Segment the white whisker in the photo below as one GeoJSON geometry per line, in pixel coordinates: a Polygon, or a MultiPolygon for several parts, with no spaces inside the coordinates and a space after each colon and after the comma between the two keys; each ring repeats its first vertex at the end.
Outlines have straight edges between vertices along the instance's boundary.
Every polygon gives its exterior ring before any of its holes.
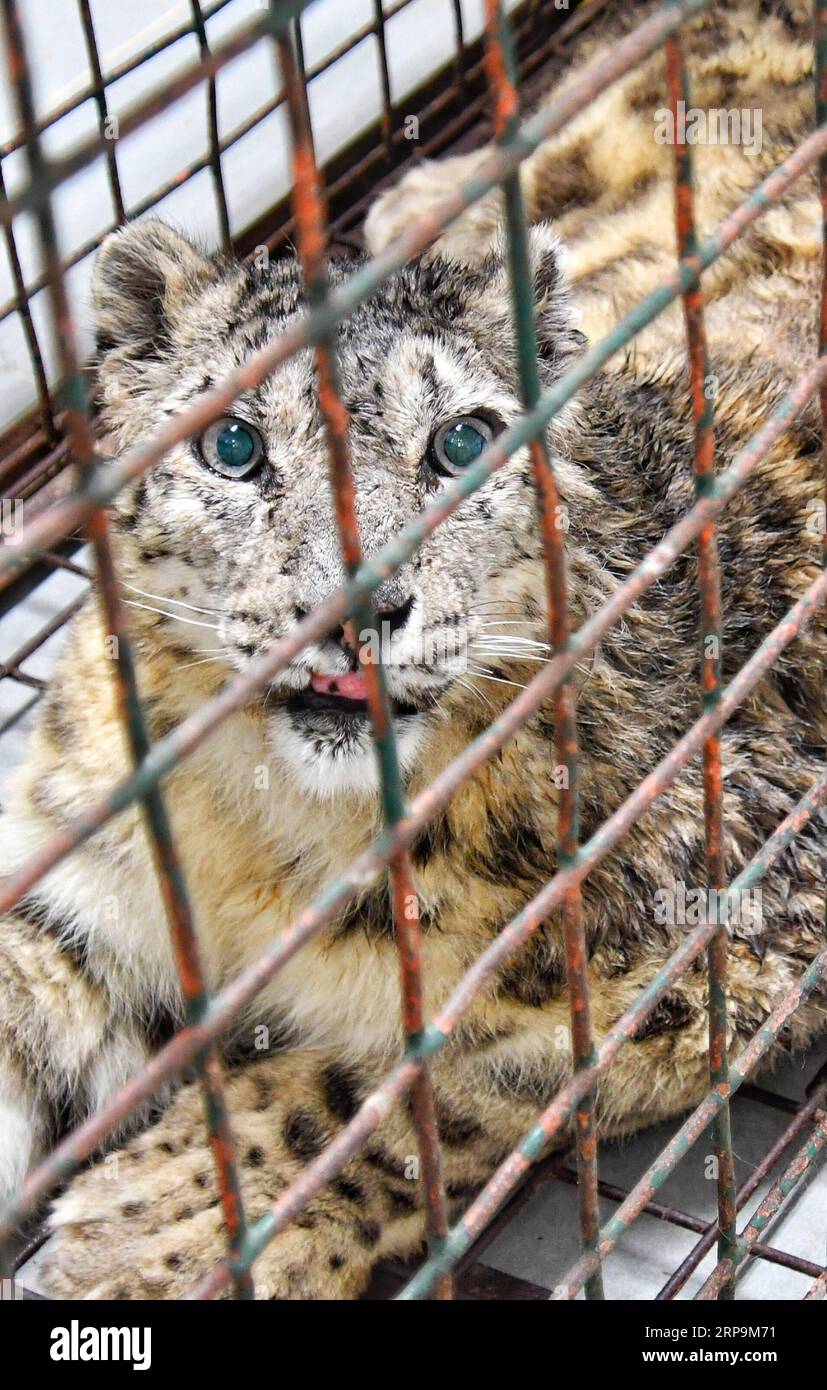
{"type": "Polygon", "coordinates": [[[134,606],[138,608],[157,613],[170,619],[196,626],[207,628],[217,631],[218,625],[188,618],[180,614],[172,613],[165,609],[141,603],[135,600],[125,599],[123,602],[130,606],[134,606]]]}
{"type": "Polygon", "coordinates": [[[480,679],[488,680],[522,689],[528,688],[524,684],[499,677],[496,677],[479,670],[472,670],[471,674],[480,679]]]}
{"type": "Polygon", "coordinates": [[[158,595],[141,589],[125,581],[121,581],[122,587],[139,594],[143,597],[153,599],[159,603],[172,603],[192,611],[215,616],[221,616],[221,610],[209,608],[202,608],[179,599],[166,595],[158,595]]]}
{"type": "Polygon", "coordinates": [[[217,664],[226,665],[226,663],[222,661],[220,657],[212,656],[208,656],[200,660],[197,660],[180,664],[175,669],[181,670],[213,662],[217,664]]]}
{"type": "Polygon", "coordinates": [[[535,620],[526,617],[525,619],[487,619],[480,624],[484,627],[501,626],[521,626],[528,625],[535,620]]]}
{"type": "Polygon", "coordinates": [[[475,647],[469,652],[472,657],[479,655],[498,660],[509,660],[522,663],[531,662],[548,665],[552,658],[523,652],[511,651],[500,648],[494,649],[482,647],[475,647]]]}
{"type": "Polygon", "coordinates": [[[471,605],[471,611],[481,611],[486,608],[506,606],[515,606],[524,607],[524,601],[512,598],[503,598],[499,599],[494,599],[471,605]]]}
{"type": "Polygon", "coordinates": [[[456,681],[460,686],[478,699],[490,708],[494,708],[491,702],[485,694],[472,684],[460,677],[456,677],[456,681]]]}
{"type": "Polygon", "coordinates": [[[469,614],[483,620],[498,621],[523,622],[529,624],[538,619],[533,619],[526,614],[522,605],[516,604],[511,609],[503,609],[499,607],[469,607],[469,614]],[[513,616],[516,611],[518,617],[513,616]],[[508,617],[509,611],[512,615],[508,617]]]}
{"type": "MultiPolygon", "coordinates": [[[[494,632],[486,632],[486,640],[506,640],[534,645],[547,646],[547,642],[517,634],[501,634],[494,632]]],[[[512,622],[507,620],[503,621],[498,620],[494,622],[485,622],[480,625],[485,629],[503,626],[523,626],[517,619],[512,622]]]]}
{"type": "Polygon", "coordinates": [[[469,645],[484,645],[493,650],[501,648],[512,649],[524,648],[549,650],[549,643],[537,641],[530,639],[524,639],[514,635],[506,634],[499,636],[495,634],[486,634],[473,640],[469,645]]]}

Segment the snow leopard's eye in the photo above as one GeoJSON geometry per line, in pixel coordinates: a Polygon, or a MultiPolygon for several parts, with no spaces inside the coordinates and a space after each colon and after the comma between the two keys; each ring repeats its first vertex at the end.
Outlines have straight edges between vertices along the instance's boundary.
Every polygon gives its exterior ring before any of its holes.
{"type": "Polygon", "coordinates": [[[441,426],[434,435],[431,445],[431,464],[436,471],[445,475],[455,476],[474,463],[495,435],[495,429],[489,421],[478,416],[459,416],[441,426]]]}
{"type": "Polygon", "coordinates": [[[227,478],[238,479],[247,477],[258,466],[263,454],[263,443],[257,431],[245,421],[231,417],[222,417],[208,428],[199,441],[200,452],[205,463],[216,472],[227,478]]]}

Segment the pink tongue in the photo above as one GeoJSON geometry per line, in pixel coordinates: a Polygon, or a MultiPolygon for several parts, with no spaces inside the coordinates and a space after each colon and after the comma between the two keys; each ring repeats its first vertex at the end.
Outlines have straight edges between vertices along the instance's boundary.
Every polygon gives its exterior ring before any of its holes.
{"type": "Polygon", "coordinates": [[[367,700],[367,689],[362,675],[357,672],[352,672],[333,676],[311,674],[311,688],[318,693],[323,694],[337,695],[341,698],[362,701],[367,700]]]}

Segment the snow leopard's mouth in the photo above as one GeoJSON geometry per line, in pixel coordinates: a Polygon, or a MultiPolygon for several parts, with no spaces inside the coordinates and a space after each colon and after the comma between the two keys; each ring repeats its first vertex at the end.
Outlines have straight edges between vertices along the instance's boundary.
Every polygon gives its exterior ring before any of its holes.
{"type": "MultiPolygon", "coordinates": [[[[366,685],[360,672],[350,672],[337,676],[325,676],[314,673],[308,686],[292,695],[286,704],[292,714],[302,716],[322,715],[333,716],[346,720],[368,720],[369,714],[366,685]]],[[[420,713],[416,706],[403,700],[391,699],[392,711],[395,719],[420,713]]]]}

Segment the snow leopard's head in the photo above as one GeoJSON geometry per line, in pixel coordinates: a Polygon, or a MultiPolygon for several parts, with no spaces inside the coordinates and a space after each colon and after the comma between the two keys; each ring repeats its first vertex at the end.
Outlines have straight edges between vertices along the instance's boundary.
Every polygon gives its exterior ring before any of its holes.
{"type": "MultiPolygon", "coordinates": [[[[163,619],[162,630],[190,653],[240,669],[341,584],[343,576],[329,482],[327,441],[317,402],[313,353],[306,349],[283,364],[259,386],[242,391],[226,417],[191,441],[179,445],[118,499],[117,519],[134,601],[181,615],[163,619]]],[[[347,412],[362,548],[370,558],[521,413],[507,266],[498,251],[474,269],[436,258],[407,266],[338,327],[335,342],[341,393],[347,412]]],[[[102,417],[117,451],[137,444],[305,312],[300,272],[294,258],[246,266],[207,256],[166,224],[145,220],[110,235],[99,254],[94,283],[102,417]]],[[[409,768],[445,701],[477,700],[508,675],[509,653],[527,652],[524,595],[537,587],[539,533],[529,452],[523,448],[431,535],[411,561],[376,591],[378,627],[371,639],[384,658],[403,764],[409,768]]],[[[301,654],[265,694],[272,748],[301,786],[322,795],[374,785],[374,765],[361,681],[347,633],[339,631],[301,654]]],[[[560,278],[558,241],[547,227],[531,232],[542,375],[546,382],[560,375],[583,344],[572,324],[560,278]]],[[[340,283],[357,268],[353,261],[333,263],[331,278],[340,283]]],[[[554,449],[566,426],[558,419],[548,435],[554,449]]]]}

